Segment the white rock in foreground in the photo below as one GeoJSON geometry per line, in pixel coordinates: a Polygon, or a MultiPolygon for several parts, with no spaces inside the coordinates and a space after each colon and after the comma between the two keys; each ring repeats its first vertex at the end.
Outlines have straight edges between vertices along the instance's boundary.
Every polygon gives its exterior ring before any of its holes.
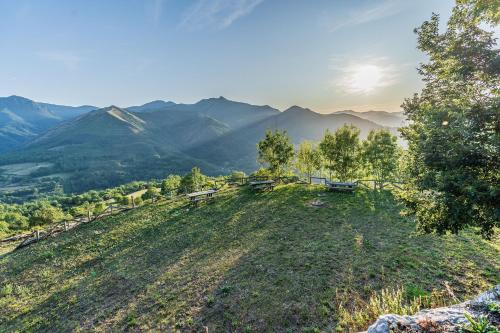
{"type": "MultiPolygon", "coordinates": [[[[468,322],[464,315],[465,312],[472,314],[473,316],[484,315],[488,304],[494,302],[500,302],[500,284],[492,289],[469,301],[448,307],[424,310],[420,311],[414,315],[410,316],[403,316],[391,314],[381,316],[375,323],[368,328],[367,333],[372,333],[419,332],[430,332],[434,331],[443,332],[458,332],[460,328],[468,322]]],[[[499,319],[493,318],[494,322],[499,319]]]]}

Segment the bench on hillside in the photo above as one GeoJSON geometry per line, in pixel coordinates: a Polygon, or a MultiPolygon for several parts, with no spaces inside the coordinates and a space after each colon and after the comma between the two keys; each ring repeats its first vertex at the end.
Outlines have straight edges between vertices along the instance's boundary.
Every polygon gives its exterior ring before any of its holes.
{"type": "Polygon", "coordinates": [[[349,182],[334,182],[326,181],[325,184],[329,190],[336,191],[349,192],[353,192],[357,187],[357,183],[349,182]]]}
{"type": "Polygon", "coordinates": [[[254,190],[256,191],[259,190],[273,190],[275,185],[275,181],[273,180],[264,180],[262,181],[253,181],[249,183],[250,187],[254,190]]]}
{"type": "Polygon", "coordinates": [[[194,192],[186,195],[189,199],[192,204],[196,204],[201,201],[212,199],[214,194],[218,191],[214,189],[210,189],[210,190],[194,192]]]}

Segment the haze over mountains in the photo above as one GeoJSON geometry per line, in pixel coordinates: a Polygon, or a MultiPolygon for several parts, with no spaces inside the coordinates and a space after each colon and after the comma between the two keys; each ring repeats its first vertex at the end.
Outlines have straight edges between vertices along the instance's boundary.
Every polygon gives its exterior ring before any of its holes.
{"type": "Polygon", "coordinates": [[[194,166],[199,166],[206,174],[217,174],[239,169],[249,172],[257,168],[255,144],[264,136],[266,129],[286,129],[295,144],[305,139],[318,141],[327,129],[333,130],[345,124],[352,124],[359,127],[364,138],[371,129],[387,128],[396,134],[396,129],[404,120],[403,114],[375,111],[360,113],[345,111],[328,114],[320,114],[296,105],[282,112],[269,106],[259,106],[228,100],[224,97],[204,99],[194,104],[177,104],[173,102],[155,101],[139,106],[124,108],[114,106],[98,109],[92,106],[71,107],[37,102],[18,96],[0,98],[0,153],[0,165],[19,163],[47,163],[35,173],[37,177],[56,178],[62,183],[67,191],[79,191],[110,186],[136,179],[160,178],[170,173],[184,173],[194,166]]]}

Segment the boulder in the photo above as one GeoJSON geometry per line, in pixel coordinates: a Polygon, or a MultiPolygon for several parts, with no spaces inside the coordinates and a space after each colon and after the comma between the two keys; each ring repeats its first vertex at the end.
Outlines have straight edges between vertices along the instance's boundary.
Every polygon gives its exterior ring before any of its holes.
{"type": "Polygon", "coordinates": [[[372,325],[368,328],[367,333],[386,333],[409,332],[415,333],[434,332],[459,332],[462,327],[468,323],[468,321],[464,314],[468,313],[475,317],[482,316],[487,316],[492,325],[499,328],[500,322],[499,313],[492,313],[487,310],[490,303],[500,303],[500,285],[498,285],[473,299],[453,306],[423,310],[411,316],[404,316],[392,314],[383,315],[372,325]]]}

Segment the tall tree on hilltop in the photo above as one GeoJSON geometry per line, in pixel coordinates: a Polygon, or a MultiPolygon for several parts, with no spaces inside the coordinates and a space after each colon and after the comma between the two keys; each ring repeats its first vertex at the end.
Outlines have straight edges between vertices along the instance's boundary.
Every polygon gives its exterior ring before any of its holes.
{"type": "Polygon", "coordinates": [[[482,1],[458,0],[450,18],[445,32],[439,33],[439,16],[435,14],[414,31],[418,34],[418,48],[428,55],[429,62],[418,67],[425,85],[421,93],[405,100],[403,107],[411,124],[400,131],[408,143],[407,184],[401,198],[408,208],[408,212],[416,217],[419,230],[442,234],[450,231],[454,233],[469,226],[479,227],[483,237],[491,237],[500,220],[500,183],[500,142],[499,127],[500,57],[493,34],[481,27],[500,23],[499,1],[482,1]]]}
{"type": "Polygon", "coordinates": [[[352,125],[345,125],[336,130],[336,131],[333,135],[328,131],[326,132],[324,137],[320,144],[320,149],[327,162],[326,166],[330,171],[330,179],[333,173],[341,181],[353,180],[357,175],[359,169],[360,155],[360,143],[359,138],[360,130],[356,127],[352,125]]]}
{"type": "Polygon", "coordinates": [[[295,165],[297,170],[304,175],[309,179],[315,171],[321,169],[322,160],[320,151],[309,141],[305,140],[306,141],[301,142],[298,150],[295,165]]]}
{"type": "Polygon", "coordinates": [[[198,191],[202,190],[202,188],[205,182],[205,177],[201,172],[200,168],[196,167],[193,167],[191,171],[183,177],[182,178],[180,182],[180,188],[184,190],[186,192],[198,191]]]}
{"type": "Polygon", "coordinates": [[[266,131],[265,138],[257,144],[258,154],[258,161],[263,164],[267,164],[267,166],[272,175],[279,177],[284,175],[288,169],[294,157],[294,147],[286,131],[281,131],[277,128],[274,132],[270,130],[266,131]]]}
{"type": "Polygon", "coordinates": [[[325,166],[329,173],[329,178],[332,179],[332,173],[334,169],[333,165],[335,160],[335,136],[327,129],[324,135],[322,140],[319,145],[320,152],[321,152],[324,159],[325,166]]]}
{"type": "Polygon", "coordinates": [[[367,138],[363,143],[363,159],[365,160],[370,172],[375,178],[381,190],[383,187],[383,181],[393,176],[393,175],[397,168],[398,160],[398,153],[397,138],[388,131],[386,130],[371,130],[367,138]]]}

